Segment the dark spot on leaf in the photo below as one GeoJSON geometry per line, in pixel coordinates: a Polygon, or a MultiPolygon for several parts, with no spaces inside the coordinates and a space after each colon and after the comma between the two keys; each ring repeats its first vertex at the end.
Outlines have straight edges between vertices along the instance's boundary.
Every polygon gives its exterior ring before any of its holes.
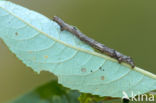
{"type": "Polygon", "coordinates": [[[99,70],[103,71],[105,70],[101,68],[103,67],[99,67],[99,70]]]}
{"type": "Polygon", "coordinates": [[[86,68],[81,68],[81,72],[86,72],[87,71],[86,68]]]}
{"type": "Polygon", "coordinates": [[[102,67],[99,67],[99,70],[102,70],[102,67]]]}
{"type": "Polygon", "coordinates": [[[91,72],[93,72],[92,69],[91,72]]]}
{"type": "Polygon", "coordinates": [[[104,80],[104,76],[101,76],[101,80],[104,80]]]}
{"type": "Polygon", "coordinates": [[[16,32],[15,35],[18,36],[18,32],[16,32]]]}

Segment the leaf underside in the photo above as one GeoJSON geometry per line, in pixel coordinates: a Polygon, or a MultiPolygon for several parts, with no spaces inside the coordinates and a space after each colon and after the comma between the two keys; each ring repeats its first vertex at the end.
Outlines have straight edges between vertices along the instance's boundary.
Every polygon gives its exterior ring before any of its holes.
{"type": "Polygon", "coordinates": [[[69,88],[78,90],[82,92],[94,94],[101,96],[121,97],[123,96],[122,92],[124,91],[131,97],[132,90],[136,95],[148,92],[156,89],[156,76],[136,67],[133,71],[129,66],[124,64],[120,64],[115,60],[105,55],[100,54],[95,52],[91,47],[81,41],[73,35],[67,31],[61,31],[59,25],[53,21],[42,15],[38,13],[7,1],[0,1],[0,37],[6,44],[11,51],[25,64],[30,67],[35,71],[39,73],[41,71],[48,71],[56,75],[58,78],[59,83],[69,88]],[[144,72],[138,72],[137,69],[138,69],[144,72]]]}

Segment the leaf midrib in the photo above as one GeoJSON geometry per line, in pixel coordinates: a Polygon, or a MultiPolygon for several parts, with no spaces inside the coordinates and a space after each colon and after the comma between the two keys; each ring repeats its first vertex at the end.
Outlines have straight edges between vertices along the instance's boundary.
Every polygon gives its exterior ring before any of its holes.
{"type": "MultiPolygon", "coordinates": [[[[21,18],[17,16],[11,12],[1,6],[0,7],[2,9],[8,13],[15,17],[21,21],[35,30],[39,32],[49,38],[55,41],[56,42],[57,42],[70,48],[74,49],[78,51],[84,52],[92,55],[97,56],[101,58],[104,58],[111,61],[118,62],[117,60],[108,56],[104,54],[103,55],[99,53],[95,52],[93,52],[80,48],[73,46],[64,42],[53,37],[48,35],[47,33],[43,32],[34,26],[25,21],[21,18]]],[[[147,71],[144,70],[137,67],[133,68],[133,70],[136,70],[134,71],[139,72],[145,75],[154,79],[156,79],[156,75],[147,71]]],[[[128,64],[124,63],[122,63],[120,64],[128,67],[131,68],[128,64]]]]}
{"type": "MultiPolygon", "coordinates": [[[[21,21],[27,25],[31,27],[35,30],[49,38],[61,44],[74,49],[80,51],[93,55],[103,58],[113,61],[117,62],[117,60],[108,56],[103,54],[103,55],[99,53],[95,52],[93,52],[77,47],[73,46],[62,41],[51,36],[44,32],[40,30],[34,26],[30,24],[21,18],[17,16],[11,12],[0,6],[0,8],[1,8],[7,12],[21,21]]],[[[128,64],[127,65],[128,67],[128,64]]]]}

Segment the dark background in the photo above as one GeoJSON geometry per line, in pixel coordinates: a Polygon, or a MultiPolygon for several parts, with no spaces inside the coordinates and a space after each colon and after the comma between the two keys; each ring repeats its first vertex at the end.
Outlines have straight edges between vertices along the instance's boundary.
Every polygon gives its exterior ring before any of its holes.
{"type": "MultiPolygon", "coordinates": [[[[156,42],[155,38],[156,38],[156,0],[9,0],[16,3],[41,13],[50,18],[56,15],[60,17],[68,23],[76,26],[83,32],[90,37],[91,37],[102,43],[123,53],[132,56],[135,62],[138,66],[156,74],[156,65],[155,61],[156,53],[156,45],[155,47],[156,42]]],[[[27,67],[12,54],[4,44],[0,40],[0,102],[13,98],[21,94],[30,90],[36,86],[44,83],[51,79],[53,79],[53,75],[47,72],[43,72],[39,75],[35,73],[29,68],[27,67]]]]}

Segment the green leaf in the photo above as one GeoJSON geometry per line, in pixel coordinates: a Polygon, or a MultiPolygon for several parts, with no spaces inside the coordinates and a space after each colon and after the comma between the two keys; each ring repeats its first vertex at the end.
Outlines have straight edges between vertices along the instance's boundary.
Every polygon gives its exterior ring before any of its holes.
{"type": "Polygon", "coordinates": [[[81,97],[80,94],[78,91],[74,91],[64,87],[59,84],[58,84],[57,80],[53,80],[43,85],[38,87],[27,93],[26,93],[23,95],[11,101],[7,102],[8,103],[104,103],[102,102],[107,103],[118,102],[120,103],[121,101],[122,100],[118,98],[102,97],[96,96],[89,94],[81,94],[81,97]],[[78,102],[78,97],[80,98],[78,102]]]}
{"type": "Polygon", "coordinates": [[[44,16],[40,14],[20,6],[7,1],[0,1],[0,36],[9,48],[20,60],[35,71],[39,73],[41,71],[48,71],[55,74],[58,78],[58,82],[69,88],[78,90],[82,92],[94,94],[102,96],[121,97],[123,96],[122,91],[126,92],[131,98],[131,91],[135,94],[140,94],[148,92],[156,89],[156,75],[153,74],[136,67],[132,70],[128,65],[124,63],[120,64],[114,59],[107,56],[103,54],[100,54],[96,52],[89,46],[82,42],[72,34],[66,31],[61,31],[59,25],[53,21],[44,16]]]}
{"type": "Polygon", "coordinates": [[[32,92],[27,93],[24,95],[18,98],[17,99],[10,102],[7,103],[79,103],[78,99],[77,99],[79,96],[81,94],[76,91],[72,91],[68,89],[63,87],[56,82],[58,81],[52,81],[42,86],[37,88],[37,89],[30,91],[32,92]]]}

